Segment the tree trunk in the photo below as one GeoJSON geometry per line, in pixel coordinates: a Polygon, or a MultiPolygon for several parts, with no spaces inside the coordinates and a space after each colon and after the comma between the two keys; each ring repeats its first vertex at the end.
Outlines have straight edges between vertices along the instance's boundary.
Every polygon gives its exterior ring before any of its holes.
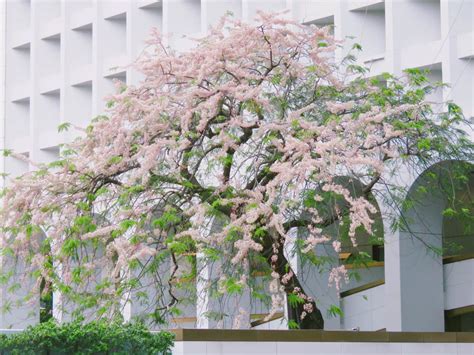
{"type": "MultiPolygon", "coordinates": [[[[262,253],[271,267],[281,275],[283,275],[291,271],[293,275],[286,284],[282,284],[287,295],[294,292],[295,288],[299,288],[301,292],[307,295],[304,290],[296,275],[292,270],[288,261],[284,254],[284,250],[283,243],[279,243],[278,252],[278,258],[276,263],[272,262],[272,257],[274,254],[273,245],[276,241],[268,232],[263,239],[263,249],[262,253]]],[[[297,323],[300,329],[324,329],[324,320],[320,310],[317,307],[315,301],[312,302],[313,308],[313,312],[309,313],[301,320],[301,316],[303,311],[303,304],[299,304],[295,307],[292,307],[287,301],[288,313],[288,320],[291,320],[297,323]]]]}

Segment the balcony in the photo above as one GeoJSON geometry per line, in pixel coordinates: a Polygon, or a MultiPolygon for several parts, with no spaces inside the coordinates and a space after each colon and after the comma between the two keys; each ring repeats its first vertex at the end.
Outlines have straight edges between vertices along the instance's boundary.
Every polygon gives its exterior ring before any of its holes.
{"type": "Polygon", "coordinates": [[[61,75],[58,73],[51,73],[53,74],[46,75],[39,78],[39,92],[42,94],[54,94],[59,93],[60,88],[61,84],[61,75]]]}
{"type": "Polygon", "coordinates": [[[89,64],[88,65],[84,65],[77,67],[70,71],[70,84],[73,86],[84,86],[88,84],[92,83],[92,66],[93,65],[89,64]]]}
{"type": "Polygon", "coordinates": [[[75,30],[84,28],[88,26],[92,26],[93,18],[93,9],[92,7],[88,7],[80,10],[72,14],[71,13],[70,24],[70,29],[71,29],[75,30]]]}
{"type": "Polygon", "coordinates": [[[384,0],[359,0],[355,1],[351,1],[351,2],[349,6],[349,11],[356,11],[377,10],[383,10],[384,8],[384,0]]]}
{"type": "Polygon", "coordinates": [[[24,29],[15,30],[11,40],[12,46],[10,46],[14,49],[30,47],[31,33],[30,28],[26,28],[24,29]]]}
{"type": "Polygon", "coordinates": [[[40,33],[40,38],[43,39],[51,39],[58,38],[60,37],[61,29],[62,22],[60,17],[59,17],[45,23],[41,26],[40,33]]]}
{"type": "Polygon", "coordinates": [[[28,100],[31,94],[31,85],[29,81],[25,81],[27,82],[20,82],[9,86],[10,91],[9,95],[10,101],[15,102],[19,102],[28,100]]]}
{"type": "Polygon", "coordinates": [[[113,57],[108,57],[104,59],[103,68],[103,77],[112,77],[119,76],[126,71],[126,66],[130,64],[130,61],[127,55],[123,54],[122,55],[113,57]]]}
{"type": "Polygon", "coordinates": [[[140,0],[136,1],[137,8],[142,8],[161,7],[162,5],[162,0],[140,0]]]}
{"type": "Polygon", "coordinates": [[[105,2],[101,2],[101,3],[103,7],[103,18],[106,19],[112,19],[126,16],[126,14],[128,10],[128,2],[124,1],[117,1],[109,2],[103,1],[105,2]]]}
{"type": "Polygon", "coordinates": [[[460,59],[469,59],[474,57],[474,32],[469,32],[471,33],[466,33],[458,35],[457,38],[457,57],[460,59]]]}
{"type": "Polygon", "coordinates": [[[403,48],[401,52],[401,63],[402,69],[415,68],[420,67],[424,67],[441,62],[441,47],[442,45],[441,40],[432,41],[403,48]]]}

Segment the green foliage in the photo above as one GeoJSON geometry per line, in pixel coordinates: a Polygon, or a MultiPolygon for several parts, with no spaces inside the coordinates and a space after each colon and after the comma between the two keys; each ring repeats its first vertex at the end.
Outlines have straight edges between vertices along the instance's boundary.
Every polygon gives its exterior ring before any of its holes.
{"type": "Polygon", "coordinates": [[[230,279],[225,280],[224,285],[225,289],[229,295],[232,294],[242,294],[244,288],[242,284],[237,281],[237,280],[233,278],[228,278],[230,279]]]}
{"type": "Polygon", "coordinates": [[[167,211],[163,213],[161,217],[154,220],[152,223],[155,228],[165,229],[170,227],[175,224],[180,222],[181,218],[175,209],[168,209],[167,211]]]}
{"type": "Polygon", "coordinates": [[[299,329],[299,324],[294,320],[290,319],[289,321],[288,319],[288,328],[291,329],[299,329]]]}
{"type": "Polygon", "coordinates": [[[205,257],[210,261],[215,261],[219,260],[221,256],[220,257],[221,252],[218,249],[210,247],[206,247],[202,249],[202,251],[205,257]]]}
{"type": "Polygon", "coordinates": [[[114,156],[110,158],[108,162],[109,165],[113,165],[118,164],[122,162],[123,158],[122,156],[114,156]]]}
{"type": "Polygon", "coordinates": [[[67,122],[65,122],[59,125],[58,126],[58,131],[59,133],[64,131],[68,131],[68,130],[71,126],[71,124],[67,122]]]}
{"type": "Polygon", "coordinates": [[[10,149],[2,149],[1,151],[3,156],[6,157],[10,156],[11,155],[13,151],[10,149]]]}
{"type": "Polygon", "coordinates": [[[29,328],[20,333],[0,336],[0,354],[19,354],[23,355],[32,354],[138,354],[171,354],[171,347],[173,343],[173,335],[167,332],[153,333],[149,332],[143,324],[137,323],[122,324],[117,322],[98,321],[85,324],[78,322],[68,323],[60,325],[53,321],[48,321],[29,328]]]}
{"type": "Polygon", "coordinates": [[[450,208],[446,208],[442,213],[443,216],[448,217],[454,217],[456,215],[456,211],[454,209],[450,208]]]}
{"type": "Polygon", "coordinates": [[[327,311],[328,316],[333,317],[339,317],[343,316],[343,313],[341,309],[335,305],[331,305],[327,311]]]}
{"type": "Polygon", "coordinates": [[[299,304],[304,304],[305,302],[305,300],[297,295],[292,293],[289,293],[287,296],[288,302],[292,308],[294,308],[298,307],[299,304]]]}

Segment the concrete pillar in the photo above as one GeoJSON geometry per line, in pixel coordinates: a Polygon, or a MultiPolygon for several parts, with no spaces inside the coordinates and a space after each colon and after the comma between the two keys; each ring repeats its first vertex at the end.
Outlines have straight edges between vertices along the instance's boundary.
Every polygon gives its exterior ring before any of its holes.
{"type": "Polygon", "coordinates": [[[176,50],[185,50],[194,46],[194,42],[187,37],[199,36],[202,30],[201,19],[201,2],[192,0],[163,0],[163,31],[166,41],[163,41],[176,50]]]}
{"type": "Polygon", "coordinates": [[[228,294],[225,292],[219,293],[219,284],[223,274],[223,263],[228,261],[216,260],[218,261],[211,261],[202,254],[200,252],[197,256],[197,261],[198,277],[196,283],[196,302],[197,322],[196,327],[204,329],[211,328],[219,328],[228,329],[232,328],[245,329],[250,327],[250,291],[246,286],[242,293],[228,294]]]}
{"type": "MultiPolygon", "coordinates": [[[[452,101],[461,106],[467,118],[474,117],[474,49],[474,13],[474,2],[470,1],[452,0],[441,0],[441,30],[443,42],[442,52],[440,54],[442,61],[442,65],[443,81],[450,85],[443,91],[443,101],[452,101]],[[465,46],[471,42],[471,46],[465,46]]],[[[472,133],[473,129],[467,129],[472,133]]]]}
{"type": "Polygon", "coordinates": [[[213,26],[218,23],[222,16],[229,12],[233,13],[233,19],[240,19],[242,16],[242,0],[201,0],[201,15],[202,33],[204,33],[208,30],[209,26],[213,26]]]}
{"type": "MultiPolygon", "coordinates": [[[[387,327],[387,331],[444,331],[444,308],[443,269],[442,256],[432,250],[442,248],[442,212],[445,203],[443,197],[437,194],[433,186],[427,187],[431,193],[416,196],[419,187],[426,185],[426,180],[405,169],[399,169],[400,173],[393,182],[408,189],[407,198],[413,200],[413,205],[402,213],[408,227],[392,232],[389,219],[384,220],[385,232],[385,300],[387,327]]],[[[383,216],[389,216],[394,211],[380,200],[381,211],[383,216]]]]}

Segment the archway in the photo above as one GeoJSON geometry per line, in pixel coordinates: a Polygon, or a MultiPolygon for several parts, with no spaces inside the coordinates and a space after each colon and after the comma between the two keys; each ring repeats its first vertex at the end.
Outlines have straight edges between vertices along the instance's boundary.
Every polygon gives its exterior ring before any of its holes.
{"type": "MultiPolygon", "coordinates": [[[[301,255],[298,261],[298,276],[309,294],[317,298],[325,321],[325,329],[335,329],[359,327],[364,330],[375,330],[383,327],[378,325],[384,322],[373,321],[374,317],[370,310],[364,315],[356,316],[349,311],[345,312],[344,298],[352,294],[347,292],[364,286],[375,287],[384,283],[384,229],[380,209],[374,196],[364,191],[365,185],[354,177],[342,176],[333,179],[335,183],[348,189],[352,198],[362,197],[368,199],[377,211],[371,216],[374,221],[371,234],[362,227],[356,229],[355,238],[357,245],[353,245],[348,233],[350,224],[349,216],[343,211],[347,210],[346,202],[337,195],[330,195],[325,198],[321,209],[327,211],[321,216],[323,220],[331,220],[337,208],[343,216],[323,229],[323,234],[331,237],[329,241],[317,245],[309,256],[301,255]],[[342,282],[340,286],[340,296],[336,287],[328,287],[328,279],[332,269],[341,265],[345,266],[350,281],[346,284],[342,282]],[[333,241],[341,241],[341,248],[339,252],[334,252],[333,241]],[[338,308],[343,311],[342,319],[338,308]]],[[[300,238],[305,238],[305,231],[299,231],[300,238]]],[[[363,301],[368,304],[373,302],[373,298],[363,301]]]]}
{"type": "Polygon", "coordinates": [[[399,224],[400,291],[401,319],[401,328],[405,331],[445,331],[444,314],[447,292],[444,284],[446,276],[443,264],[443,258],[451,258],[454,250],[463,250],[462,243],[469,251],[470,243],[465,243],[464,237],[460,238],[460,228],[464,228],[460,218],[462,210],[472,217],[472,210],[466,212],[465,206],[467,197],[460,198],[466,190],[470,190],[473,169],[472,165],[466,162],[458,161],[444,161],[432,166],[417,177],[413,184],[409,188],[403,203],[399,224]],[[453,248],[454,244],[458,244],[458,248],[453,248]]]}

